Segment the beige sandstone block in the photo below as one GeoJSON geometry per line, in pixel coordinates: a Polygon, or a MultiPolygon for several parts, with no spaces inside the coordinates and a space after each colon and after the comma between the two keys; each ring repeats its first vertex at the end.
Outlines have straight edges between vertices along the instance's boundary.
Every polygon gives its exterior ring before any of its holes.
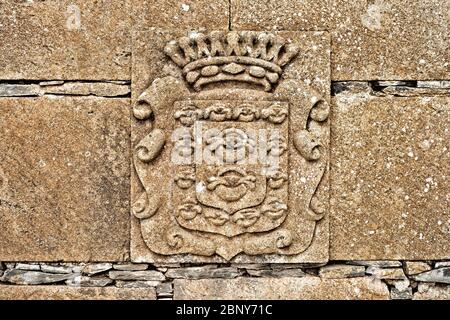
{"type": "Polygon", "coordinates": [[[361,259],[368,260],[396,259],[407,260],[448,259],[450,255],[449,185],[450,161],[449,145],[450,137],[449,129],[450,125],[450,97],[424,97],[420,98],[374,97],[367,94],[351,95],[342,94],[335,97],[332,124],[331,204],[332,212],[330,253],[332,259],[341,260],[361,259]]]}
{"type": "Polygon", "coordinates": [[[389,291],[386,285],[379,280],[367,278],[335,279],[322,279],[318,277],[302,277],[300,278],[249,278],[225,279],[185,280],[174,280],[174,300],[204,300],[208,299],[217,300],[331,300],[382,300],[389,299],[389,291]]]}
{"type": "Polygon", "coordinates": [[[154,288],[123,288],[109,287],[101,288],[97,287],[93,288],[86,288],[63,286],[20,286],[0,285],[0,300],[156,300],[156,293],[154,288]]]}
{"type": "Polygon", "coordinates": [[[328,261],[328,206],[329,72],[329,36],[323,32],[281,32],[270,34],[255,32],[225,32],[214,30],[190,33],[185,30],[167,31],[157,30],[135,33],[133,41],[133,71],[132,88],[134,120],[132,124],[133,171],[132,176],[132,216],[131,249],[133,262],[226,262],[324,262],[328,261]],[[271,141],[268,145],[251,132],[257,132],[271,141]],[[193,159],[194,153],[205,157],[193,159]],[[264,171],[277,163],[276,169],[264,171]],[[266,158],[257,155],[266,154],[266,158]]]}
{"type": "Polygon", "coordinates": [[[413,275],[420,274],[420,273],[428,271],[432,269],[430,265],[429,264],[425,262],[415,261],[406,261],[405,264],[405,273],[408,275],[413,275]]]}
{"type": "Polygon", "coordinates": [[[449,36],[448,32],[450,4],[447,0],[431,0],[406,2],[398,0],[322,0],[318,1],[308,0],[232,0],[232,30],[328,30],[332,37],[332,80],[410,79],[448,79],[450,74],[449,36]]]}
{"type": "Polygon", "coordinates": [[[418,289],[416,293],[414,293],[413,299],[416,300],[450,300],[450,286],[446,286],[433,284],[424,283],[420,283],[418,287],[418,289]]]}
{"type": "Polygon", "coordinates": [[[66,0],[30,1],[2,0],[0,4],[0,36],[2,43],[0,47],[0,79],[48,79],[99,80],[106,79],[110,80],[130,78],[131,49],[131,25],[129,0],[113,1],[106,0],[96,1],[66,0]]]}
{"type": "Polygon", "coordinates": [[[172,29],[187,28],[185,29],[195,28],[228,29],[229,21],[229,0],[130,0],[133,12],[134,30],[142,30],[146,28],[153,27],[172,29]]]}
{"type": "Polygon", "coordinates": [[[0,98],[0,261],[100,261],[123,260],[128,256],[129,240],[129,99],[75,98],[61,97],[43,98],[0,98]]]}

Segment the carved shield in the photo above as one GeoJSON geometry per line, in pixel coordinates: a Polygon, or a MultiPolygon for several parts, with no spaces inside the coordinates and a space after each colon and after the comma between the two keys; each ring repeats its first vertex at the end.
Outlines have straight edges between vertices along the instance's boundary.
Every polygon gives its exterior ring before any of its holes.
{"type": "Polygon", "coordinates": [[[174,168],[174,190],[172,196],[177,222],[182,226],[188,229],[221,234],[230,237],[249,232],[264,232],[275,228],[283,222],[287,212],[288,189],[287,174],[288,154],[287,150],[288,132],[288,103],[273,101],[217,100],[175,101],[175,111],[176,123],[174,132],[179,132],[175,140],[173,162],[179,162],[174,168]],[[185,157],[178,158],[186,150],[193,151],[187,153],[185,157]]]}
{"type": "MultiPolygon", "coordinates": [[[[325,89],[329,74],[321,69],[306,53],[319,45],[327,48],[329,39],[322,34],[290,32],[281,33],[231,32],[188,33],[177,38],[171,32],[154,31],[140,34],[142,38],[152,39],[162,46],[150,49],[149,55],[165,66],[170,75],[146,80],[153,83],[149,86],[139,76],[136,81],[138,89],[133,111],[137,121],[133,129],[134,153],[133,166],[135,174],[132,187],[133,204],[132,243],[132,257],[134,261],[178,261],[180,254],[187,254],[182,261],[217,261],[232,260],[238,262],[262,261],[273,262],[322,262],[328,259],[327,182],[329,123],[328,89],[320,91],[307,84],[306,75],[325,78],[325,89]]],[[[149,59],[136,54],[134,67],[140,70],[149,59]]]]}

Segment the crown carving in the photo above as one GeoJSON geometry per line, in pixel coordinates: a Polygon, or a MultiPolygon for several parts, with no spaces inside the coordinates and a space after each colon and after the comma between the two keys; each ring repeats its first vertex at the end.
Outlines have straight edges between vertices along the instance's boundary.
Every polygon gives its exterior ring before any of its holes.
{"type": "Polygon", "coordinates": [[[291,61],[297,54],[299,50],[297,45],[273,33],[246,31],[233,31],[229,32],[219,31],[214,31],[208,34],[193,32],[176,40],[172,40],[166,44],[164,51],[182,70],[183,75],[188,83],[192,85],[195,90],[199,91],[206,85],[219,82],[242,82],[254,85],[266,91],[270,91],[279,80],[283,71],[283,67],[291,61]]]}

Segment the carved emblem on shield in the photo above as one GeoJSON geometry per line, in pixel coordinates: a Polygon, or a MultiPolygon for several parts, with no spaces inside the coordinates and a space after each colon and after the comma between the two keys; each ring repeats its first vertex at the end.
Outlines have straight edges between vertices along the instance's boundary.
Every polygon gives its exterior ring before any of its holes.
{"type": "Polygon", "coordinates": [[[176,34],[160,30],[138,35],[135,43],[143,43],[147,40],[158,44],[145,53],[145,44],[138,51],[132,75],[138,82],[134,90],[133,114],[136,120],[133,126],[132,233],[132,260],[137,261],[157,261],[322,262],[328,260],[328,179],[329,111],[328,37],[321,33],[232,31],[192,32],[176,34]],[[316,67],[312,58],[316,49],[322,60],[316,67]],[[310,76],[319,83],[311,85],[310,76]],[[149,62],[156,65],[142,67],[149,62]]]}

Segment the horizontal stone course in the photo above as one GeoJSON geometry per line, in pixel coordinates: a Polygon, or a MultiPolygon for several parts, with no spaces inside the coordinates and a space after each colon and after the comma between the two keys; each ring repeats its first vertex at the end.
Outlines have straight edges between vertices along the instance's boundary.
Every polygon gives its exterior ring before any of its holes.
{"type": "Polygon", "coordinates": [[[117,288],[113,287],[99,288],[78,288],[66,286],[22,286],[0,285],[0,300],[156,300],[156,293],[154,288],[117,288]]]}
{"type": "Polygon", "coordinates": [[[370,299],[374,300],[385,299],[389,299],[389,291],[386,285],[379,280],[367,278],[337,279],[323,279],[316,277],[302,277],[300,278],[247,278],[225,279],[184,280],[178,279],[174,280],[174,300],[201,300],[205,299],[222,300],[230,299],[243,300],[282,300],[289,299],[312,300],[319,299],[336,300],[345,299],[349,300],[356,299],[370,299]]]}

